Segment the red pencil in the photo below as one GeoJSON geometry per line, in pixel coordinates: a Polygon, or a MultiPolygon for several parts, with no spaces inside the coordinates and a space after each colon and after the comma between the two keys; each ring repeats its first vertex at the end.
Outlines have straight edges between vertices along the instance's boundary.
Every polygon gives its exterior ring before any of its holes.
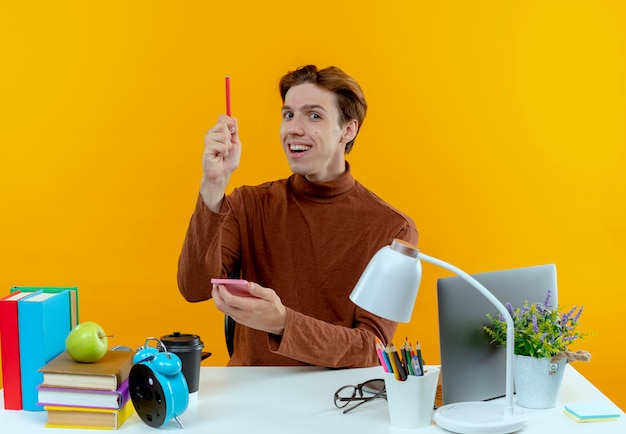
{"type": "Polygon", "coordinates": [[[225,83],[226,101],[226,114],[231,117],[231,108],[230,87],[230,77],[226,75],[225,79],[225,83]]]}

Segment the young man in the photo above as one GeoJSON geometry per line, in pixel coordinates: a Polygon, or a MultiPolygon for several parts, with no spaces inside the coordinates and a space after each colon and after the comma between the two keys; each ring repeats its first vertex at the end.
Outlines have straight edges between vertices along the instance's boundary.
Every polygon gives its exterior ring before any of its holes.
{"type": "Polygon", "coordinates": [[[372,256],[396,237],[416,245],[418,236],[413,220],[381,200],[352,177],[346,155],[351,149],[365,116],[367,106],[360,86],[336,66],[322,69],[309,65],[287,73],[281,80],[279,86],[283,102],[280,135],[283,148],[293,174],[288,178],[253,187],[243,186],[224,196],[230,176],[239,164],[242,147],[237,119],[222,115],[206,135],[200,193],[187,233],[179,261],[178,280],[181,293],[191,303],[213,298],[217,308],[237,321],[231,365],[314,365],[330,367],[360,367],[376,365],[375,338],[390,342],[397,324],[360,309],[349,300],[349,295],[372,256]],[[240,269],[241,277],[250,281],[249,290],[255,297],[242,297],[232,294],[222,285],[212,285],[209,279],[228,276],[240,269]]]}

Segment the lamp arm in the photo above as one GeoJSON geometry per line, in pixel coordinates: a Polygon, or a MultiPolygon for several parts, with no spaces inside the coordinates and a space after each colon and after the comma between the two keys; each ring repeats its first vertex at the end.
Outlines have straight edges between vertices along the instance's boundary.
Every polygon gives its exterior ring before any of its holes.
{"type": "Polygon", "coordinates": [[[510,314],[503,304],[486,288],[472,276],[460,269],[446,262],[419,252],[418,253],[418,258],[425,261],[446,269],[458,275],[474,287],[494,305],[502,315],[505,320],[507,326],[506,339],[506,358],[505,362],[506,382],[505,394],[506,406],[506,413],[513,415],[513,371],[514,349],[514,324],[510,314]]]}

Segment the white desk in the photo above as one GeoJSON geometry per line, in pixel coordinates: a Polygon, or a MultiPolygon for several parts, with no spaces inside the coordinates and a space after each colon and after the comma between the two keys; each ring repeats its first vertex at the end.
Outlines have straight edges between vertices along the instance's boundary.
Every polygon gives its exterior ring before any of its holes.
{"type": "MultiPolygon", "coordinates": [[[[262,433],[316,433],[331,434],[340,433],[378,434],[439,433],[446,432],[435,425],[417,430],[402,429],[391,426],[386,402],[382,399],[367,403],[347,414],[336,408],[333,403],[333,395],[336,389],[347,384],[356,384],[372,378],[382,378],[381,367],[343,370],[330,370],[319,368],[254,367],[203,367],[201,371],[201,382],[197,398],[180,417],[185,427],[182,431],[174,419],[158,430],[183,434],[262,433]]],[[[572,367],[566,370],[559,403],[556,408],[545,410],[528,410],[529,421],[523,433],[603,433],[601,434],[626,433],[626,417],[622,411],[619,421],[596,423],[576,423],[563,413],[563,403],[595,401],[611,401],[572,367]]],[[[43,428],[47,418],[46,412],[5,411],[0,397],[0,433],[13,432],[23,434],[94,434],[92,430],[43,428]]],[[[144,424],[135,413],[118,431],[129,434],[159,431],[144,424]]]]}

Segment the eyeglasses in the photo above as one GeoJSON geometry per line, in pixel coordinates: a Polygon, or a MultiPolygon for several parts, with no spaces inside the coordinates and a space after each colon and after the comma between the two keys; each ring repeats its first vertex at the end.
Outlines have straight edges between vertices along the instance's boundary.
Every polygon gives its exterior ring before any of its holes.
{"type": "Polygon", "coordinates": [[[386,394],[384,380],[382,379],[373,379],[357,385],[346,385],[337,390],[334,395],[334,403],[337,408],[344,408],[343,413],[345,414],[365,403],[378,398],[386,399],[386,394]],[[349,407],[348,405],[356,402],[356,405],[349,407]]]}

